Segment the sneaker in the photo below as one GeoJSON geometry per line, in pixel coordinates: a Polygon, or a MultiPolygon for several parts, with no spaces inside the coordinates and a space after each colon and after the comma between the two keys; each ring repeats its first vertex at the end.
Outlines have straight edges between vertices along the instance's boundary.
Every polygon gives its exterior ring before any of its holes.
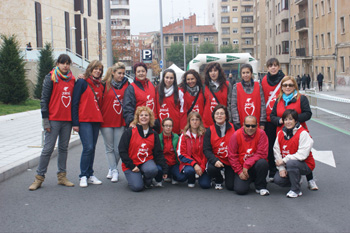
{"type": "Polygon", "coordinates": [[[195,184],[192,184],[188,183],[188,187],[190,188],[194,188],[195,186],[195,184]]]}
{"type": "Polygon", "coordinates": [[[80,187],[84,188],[87,187],[88,187],[87,178],[88,177],[84,176],[80,178],[80,187]]]}
{"type": "Polygon", "coordinates": [[[291,190],[285,195],[290,198],[295,198],[301,196],[302,196],[302,192],[300,191],[299,193],[295,193],[295,192],[291,190]]]}
{"type": "Polygon", "coordinates": [[[118,182],[119,173],[117,169],[113,170],[112,171],[112,175],[111,182],[118,182]]]}
{"type": "Polygon", "coordinates": [[[146,189],[150,189],[154,186],[151,184],[147,185],[149,184],[144,184],[144,188],[146,189]]]}
{"type": "Polygon", "coordinates": [[[309,189],[314,191],[318,190],[318,186],[317,186],[315,181],[313,180],[309,180],[308,183],[308,187],[309,189]]]}
{"type": "Polygon", "coordinates": [[[222,184],[215,184],[215,189],[218,190],[222,190],[223,188],[222,184]]]}
{"type": "Polygon", "coordinates": [[[171,182],[174,186],[175,185],[179,183],[179,182],[173,179],[172,178],[171,182]]]}
{"type": "Polygon", "coordinates": [[[97,177],[93,176],[90,176],[88,180],[88,183],[99,185],[102,184],[102,180],[101,182],[97,177]]]}
{"type": "Polygon", "coordinates": [[[262,196],[268,196],[270,194],[268,190],[267,189],[263,189],[257,190],[256,188],[256,193],[261,195],[262,196]]]}
{"type": "Polygon", "coordinates": [[[267,179],[267,183],[273,183],[274,181],[274,177],[268,177],[267,179]]]}
{"type": "Polygon", "coordinates": [[[163,187],[162,181],[159,182],[155,181],[153,183],[154,187],[163,187]]]}
{"type": "Polygon", "coordinates": [[[108,179],[112,179],[112,171],[110,168],[106,177],[108,179]]]}
{"type": "Polygon", "coordinates": [[[165,179],[164,180],[164,181],[169,183],[172,182],[172,179],[168,177],[165,179]]]}

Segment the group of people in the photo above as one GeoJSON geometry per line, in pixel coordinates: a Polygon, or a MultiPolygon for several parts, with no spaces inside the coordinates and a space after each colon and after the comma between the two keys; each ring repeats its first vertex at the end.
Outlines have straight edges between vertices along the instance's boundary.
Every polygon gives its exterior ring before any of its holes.
{"type": "Polygon", "coordinates": [[[311,173],[315,166],[311,151],[313,142],[305,123],[312,115],[307,98],[299,93],[296,81],[293,77],[284,76],[277,59],[273,58],[267,62],[268,74],[262,79],[261,83],[254,81],[252,67],[248,64],[242,65],[240,71],[242,81],[234,84],[227,81],[223,70],[219,63],[211,62],[205,68],[203,82],[199,73],[193,69],[185,72],[178,87],[176,73],[169,68],[163,72],[161,82],[156,87],[146,78],[147,66],[143,63],[134,64],[135,80],[130,84],[125,76],[125,67],[123,63],[117,63],[110,67],[102,79],[103,65],[98,61],[92,61],[81,78],[75,79],[70,70],[71,61],[68,55],[62,54],[58,59],[55,68],[44,78],[41,106],[45,132],[45,142],[35,179],[29,190],[37,190],[44,180],[49,160],[58,136],[58,184],[66,186],[75,186],[66,178],[66,168],[67,152],[71,129],[78,132],[83,146],[80,164],[80,187],[86,187],[90,184],[103,184],[94,174],[93,166],[97,141],[100,129],[104,140],[106,155],[109,166],[107,178],[114,182],[119,180],[118,162],[122,160],[122,168],[130,189],[137,192],[155,186],[163,186],[162,181],[168,181],[174,184],[187,181],[188,188],[195,187],[196,179],[201,188],[206,189],[211,188],[213,181],[215,189],[221,190],[224,186],[238,194],[245,194],[249,192],[250,183],[254,182],[256,192],[263,196],[268,195],[267,182],[274,182],[281,186],[290,186],[291,190],[287,194],[288,198],[301,196],[300,183],[301,175],[307,175],[309,188],[314,190],[318,189],[311,173]]]}
{"type": "Polygon", "coordinates": [[[301,86],[303,90],[308,89],[310,89],[311,79],[310,75],[308,74],[304,74],[304,76],[303,74],[301,78],[298,74],[296,80],[298,87],[299,91],[300,90],[301,86]]]}

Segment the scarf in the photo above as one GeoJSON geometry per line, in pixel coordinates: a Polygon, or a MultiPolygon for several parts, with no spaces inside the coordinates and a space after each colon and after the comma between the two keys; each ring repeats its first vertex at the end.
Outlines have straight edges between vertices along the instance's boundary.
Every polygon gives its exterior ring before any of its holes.
{"type": "Polygon", "coordinates": [[[122,81],[118,82],[113,79],[112,79],[110,84],[116,89],[118,89],[118,90],[122,88],[123,85],[127,82],[127,78],[125,76],[122,81]]]}
{"type": "Polygon", "coordinates": [[[136,81],[140,82],[144,89],[146,89],[148,85],[148,80],[146,77],[144,80],[140,80],[136,77],[135,76],[135,81],[136,81]]]}
{"type": "Polygon", "coordinates": [[[210,86],[216,88],[214,89],[218,89],[219,85],[220,86],[219,82],[210,80],[209,85],[210,86]]]}
{"type": "Polygon", "coordinates": [[[298,122],[296,122],[295,126],[293,128],[289,129],[288,130],[285,126],[283,127],[284,137],[287,141],[288,140],[292,138],[297,130],[300,126],[300,123],[298,122]]]}
{"type": "Polygon", "coordinates": [[[186,89],[190,94],[192,96],[196,96],[199,91],[199,86],[197,85],[193,87],[188,87],[190,86],[186,85],[186,89]]]}
{"type": "Polygon", "coordinates": [[[92,76],[87,77],[93,82],[96,87],[100,87],[98,86],[102,83],[101,82],[100,78],[95,78],[92,76]]]}
{"type": "Polygon", "coordinates": [[[220,127],[221,135],[221,137],[225,136],[226,126],[226,122],[225,120],[224,124],[220,125],[216,123],[216,125],[220,127]]]}
{"type": "Polygon", "coordinates": [[[267,75],[267,81],[270,86],[274,86],[278,84],[283,78],[285,75],[280,69],[276,75],[271,75],[269,72],[267,75]]]}
{"type": "Polygon", "coordinates": [[[174,92],[174,86],[172,85],[171,87],[167,89],[168,88],[164,88],[165,97],[167,97],[171,96],[174,92]]]}
{"type": "Polygon", "coordinates": [[[51,73],[51,80],[54,82],[58,83],[59,78],[63,80],[63,81],[67,81],[68,82],[72,77],[73,76],[71,71],[69,70],[67,74],[67,75],[62,74],[59,69],[57,65],[50,73],[51,73]]]}
{"type": "Polygon", "coordinates": [[[288,95],[287,96],[284,92],[282,96],[282,97],[285,103],[285,106],[289,105],[288,104],[294,97],[295,96],[297,95],[297,91],[295,90],[294,92],[288,95]]]}

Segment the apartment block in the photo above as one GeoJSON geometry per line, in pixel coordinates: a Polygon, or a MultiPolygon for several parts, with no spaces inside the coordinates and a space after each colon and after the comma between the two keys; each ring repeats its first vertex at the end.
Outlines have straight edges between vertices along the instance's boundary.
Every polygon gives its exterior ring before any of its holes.
{"type": "Polygon", "coordinates": [[[267,72],[266,65],[267,48],[266,43],[267,34],[266,27],[266,13],[265,15],[266,10],[265,9],[266,5],[265,0],[254,0],[254,7],[253,5],[254,11],[254,53],[255,57],[258,62],[258,71],[263,75],[267,72]]]}

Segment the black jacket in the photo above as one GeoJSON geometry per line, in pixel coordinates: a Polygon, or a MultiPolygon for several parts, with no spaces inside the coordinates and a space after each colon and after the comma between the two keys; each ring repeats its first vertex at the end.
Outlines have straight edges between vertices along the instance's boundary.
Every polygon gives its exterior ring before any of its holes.
{"type": "Polygon", "coordinates": [[[51,79],[51,75],[49,72],[49,74],[45,76],[43,83],[42,90],[41,99],[40,101],[42,118],[49,118],[49,103],[50,101],[53,88],[53,82],[51,79]]]}

